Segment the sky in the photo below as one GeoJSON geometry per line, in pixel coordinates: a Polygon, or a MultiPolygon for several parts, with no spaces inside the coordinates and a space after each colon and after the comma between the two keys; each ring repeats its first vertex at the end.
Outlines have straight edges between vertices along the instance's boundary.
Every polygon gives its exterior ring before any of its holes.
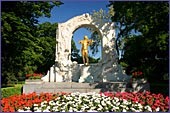
{"type": "MultiPolygon", "coordinates": [[[[80,0],[82,1],[74,0],[62,0],[60,1],[64,3],[58,7],[54,7],[51,12],[51,17],[49,18],[44,17],[40,18],[39,19],[39,23],[49,22],[54,23],[61,23],[65,22],[74,17],[77,16],[81,15],[85,13],[93,13],[93,11],[99,11],[101,9],[106,11],[107,13],[108,9],[108,8],[105,6],[109,4],[108,0],[80,0]]],[[[78,44],[78,40],[79,40],[83,39],[84,35],[88,35],[86,36],[90,37],[91,32],[83,28],[80,28],[74,32],[73,38],[76,44],[77,48],[81,50],[81,46],[82,45],[78,44]]],[[[101,52],[100,52],[94,56],[96,58],[101,57],[101,52]]],[[[89,48],[89,56],[92,56],[91,52],[89,48]]],[[[101,50],[101,47],[99,47],[99,50],[101,50]]]]}

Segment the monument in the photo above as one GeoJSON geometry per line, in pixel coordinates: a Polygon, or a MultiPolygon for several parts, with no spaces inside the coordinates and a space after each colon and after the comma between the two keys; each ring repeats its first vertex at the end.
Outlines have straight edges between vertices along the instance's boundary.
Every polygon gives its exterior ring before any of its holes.
{"type": "MultiPolygon", "coordinates": [[[[45,92],[43,91],[54,92],[61,91],[68,92],[72,92],[76,91],[83,92],[94,91],[94,90],[91,89],[98,88],[95,90],[96,92],[107,91],[115,91],[114,87],[115,88],[123,87],[126,89],[124,90],[116,90],[119,91],[126,91],[127,87],[127,83],[128,84],[130,80],[130,76],[126,75],[117,61],[118,57],[115,48],[115,34],[114,23],[112,22],[105,22],[105,21],[101,19],[97,19],[87,13],[79,16],[74,17],[71,19],[63,23],[58,23],[58,27],[56,33],[56,43],[55,64],[51,67],[46,76],[42,77],[40,82],[31,86],[28,85],[29,83],[24,87],[23,92],[27,93],[32,91],[45,92]],[[77,29],[81,28],[84,27],[92,28],[96,31],[97,31],[101,40],[101,45],[102,55],[101,53],[102,58],[98,63],[94,64],[88,64],[87,52],[85,46],[82,50],[83,60],[84,64],[79,64],[76,62],[72,62],[71,59],[71,41],[73,34],[77,29]],[[35,88],[33,88],[29,90],[28,89],[33,86],[35,88]],[[72,90],[70,89],[74,89],[75,87],[75,91],[72,90]],[[118,84],[116,85],[113,84],[118,84]]],[[[85,41],[81,40],[80,43],[84,43],[89,45],[93,42],[92,40],[88,40],[88,39],[85,35],[84,39],[85,41]]]]}
{"type": "MultiPolygon", "coordinates": [[[[123,72],[121,67],[117,62],[118,57],[115,50],[115,34],[114,23],[110,22],[111,23],[102,21],[104,20],[98,19],[93,19],[93,16],[88,14],[82,14],[84,15],[77,16],[71,19],[64,23],[60,23],[58,24],[58,28],[56,34],[56,56],[55,61],[56,63],[51,67],[46,76],[41,79],[45,82],[64,82],[68,81],[73,82],[102,82],[106,82],[110,81],[115,82],[120,82],[127,81],[131,78],[124,73],[123,72]],[[87,27],[92,28],[96,31],[97,31],[100,36],[102,44],[102,58],[100,62],[92,65],[90,63],[89,65],[85,67],[84,65],[79,64],[76,62],[72,62],[70,57],[71,53],[71,39],[73,35],[74,31],[82,27],[87,27]]],[[[89,60],[85,58],[84,60],[89,60]]]]}

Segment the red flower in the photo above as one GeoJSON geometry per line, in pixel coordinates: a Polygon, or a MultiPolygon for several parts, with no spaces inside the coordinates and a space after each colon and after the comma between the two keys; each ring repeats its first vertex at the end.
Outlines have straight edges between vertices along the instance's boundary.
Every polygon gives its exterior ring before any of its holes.
{"type": "Polygon", "coordinates": [[[140,71],[135,71],[137,72],[132,72],[132,77],[137,77],[142,75],[144,73],[140,71]]]}
{"type": "MultiPolygon", "coordinates": [[[[15,95],[8,98],[4,98],[1,100],[2,108],[3,112],[15,112],[19,110],[17,109],[22,109],[26,106],[30,107],[32,110],[33,104],[40,104],[42,101],[47,100],[47,101],[54,100],[56,97],[65,95],[69,95],[71,93],[65,93],[63,92],[55,94],[47,93],[42,93],[39,95],[38,95],[34,92],[30,94],[23,94],[19,96],[20,95],[15,95]]],[[[115,93],[114,93],[107,92],[102,94],[109,96],[110,97],[117,97],[121,100],[125,99],[129,101],[135,102],[139,102],[140,103],[144,106],[147,105],[151,106],[152,110],[155,111],[157,107],[160,107],[160,110],[165,112],[169,110],[169,97],[164,98],[162,94],[151,94],[150,92],[140,93],[126,93],[128,92],[119,93],[121,92],[115,93]]]]}
{"type": "Polygon", "coordinates": [[[15,109],[12,107],[10,107],[9,110],[9,112],[15,112],[15,109]]]}
{"type": "Polygon", "coordinates": [[[145,105],[145,102],[141,100],[140,99],[140,104],[143,105],[145,105]]]}
{"type": "Polygon", "coordinates": [[[26,74],[26,78],[35,77],[42,77],[42,74],[40,73],[34,73],[32,74],[26,74]]]}
{"type": "Polygon", "coordinates": [[[154,106],[150,107],[154,110],[156,110],[156,107],[154,106]]]}

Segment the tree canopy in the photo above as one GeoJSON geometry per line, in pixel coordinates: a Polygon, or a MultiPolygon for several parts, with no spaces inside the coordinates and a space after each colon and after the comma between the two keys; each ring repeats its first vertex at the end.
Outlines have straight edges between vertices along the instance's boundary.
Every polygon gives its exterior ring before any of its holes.
{"type": "MultiPolygon", "coordinates": [[[[51,16],[50,12],[54,6],[59,6],[63,4],[62,2],[49,2],[39,1],[35,2],[17,1],[13,2],[1,1],[1,9],[2,13],[1,16],[2,48],[2,56],[1,60],[2,62],[2,84],[11,84],[17,82],[18,78],[23,77],[27,74],[36,72],[45,74],[48,69],[54,64],[55,58],[55,35],[57,27],[57,23],[53,24],[47,22],[39,25],[38,18],[43,16],[47,17],[51,16]]],[[[111,1],[109,5],[110,13],[109,18],[111,15],[111,20],[116,23],[117,34],[116,43],[116,47],[118,54],[121,49],[122,55],[120,62],[124,67],[129,75],[134,71],[143,71],[144,73],[150,80],[155,79],[161,80],[164,76],[168,76],[168,46],[169,36],[168,32],[169,22],[169,6],[168,2],[163,1],[147,2],[146,1],[134,2],[117,1],[115,2],[111,1]]],[[[78,53],[79,51],[76,47],[74,42],[72,39],[72,58],[76,61],[80,62],[81,57],[78,53]]],[[[90,47],[95,51],[92,52],[97,53],[97,44],[90,47]]],[[[97,37],[96,32],[93,32],[92,37],[97,37]]],[[[91,61],[96,62],[93,58],[90,58],[91,61]]],[[[100,40],[97,38],[95,39],[99,42],[100,40]]]]}
{"type": "Polygon", "coordinates": [[[111,17],[112,21],[116,23],[116,29],[118,30],[117,35],[116,43],[117,45],[117,51],[122,50],[122,54],[123,54],[121,61],[120,59],[121,64],[126,68],[127,74],[131,74],[134,70],[135,71],[139,70],[144,72],[150,80],[155,79],[161,80],[164,76],[168,75],[168,43],[169,39],[168,37],[169,10],[169,6],[168,2],[163,1],[147,2],[142,1],[138,2],[122,1],[115,1],[114,3],[112,0],[108,6],[113,8],[115,12],[114,16],[111,17]]]}
{"type": "MultiPolygon", "coordinates": [[[[2,11],[1,19],[2,25],[1,29],[2,33],[2,59],[1,57],[2,65],[2,80],[3,78],[2,84],[11,84],[16,82],[19,76],[20,77],[25,76],[25,74],[32,73],[36,71],[40,71],[39,67],[40,65],[45,66],[50,59],[50,62],[53,58],[54,60],[53,50],[51,44],[54,44],[55,38],[55,34],[56,24],[54,24],[52,29],[50,23],[46,23],[41,25],[39,25],[38,18],[43,16],[47,17],[51,16],[50,12],[53,7],[56,6],[63,4],[63,3],[58,1],[56,2],[37,2],[15,1],[9,2],[5,1],[2,1],[1,7],[2,11]],[[43,59],[48,59],[44,62],[45,60],[43,59]]],[[[47,70],[43,68],[43,72],[47,71],[47,70]]]]}

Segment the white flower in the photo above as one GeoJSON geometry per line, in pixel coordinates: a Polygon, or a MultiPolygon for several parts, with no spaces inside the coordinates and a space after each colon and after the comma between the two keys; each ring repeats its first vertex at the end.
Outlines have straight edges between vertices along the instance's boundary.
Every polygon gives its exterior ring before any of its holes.
{"type": "Polygon", "coordinates": [[[41,107],[34,107],[34,112],[41,112],[42,111],[41,107]]]}
{"type": "Polygon", "coordinates": [[[70,97],[66,97],[67,100],[72,100],[73,98],[69,96],[70,97]]]}
{"type": "Polygon", "coordinates": [[[24,112],[24,110],[22,109],[18,109],[18,112],[24,112]]]}
{"type": "Polygon", "coordinates": [[[64,98],[66,98],[66,95],[63,95],[64,98]]]}
{"type": "Polygon", "coordinates": [[[45,107],[47,102],[48,101],[43,101],[45,102],[41,102],[41,107],[45,107]]]}
{"type": "Polygon", "coordinates": [[[129,107],[126,106],[125,109],[128,110],[129,110],[129,107]]]}
{"type": "Polygon", "coordinates": [[[69,109],[68,113],[69,112],[73,112],[73,109],[69,109]]]}
{"type": "Polygon", "coordinates": [[[119,105],[121,106],[119,107],[126,108],[126,106],[124,105],[119,105]]]}
{"type": "Polygon", "coordinates": [[[26,110],[23,112],[33,112],[30,110],[26,110]]]}
{"type": "Polygon", "coordinates": [[[135,112],[142,112],[139,110],[135,110],[135,112]]]}
{"type": "Polygon", "coordinates": [[[59,106],[63,105],[62,104],[61,105],[59,101],[58,100],[55,104],[55,105],[59,106]]]}
{"type": "Polygon", "coordinates": [[[92,108],[91,106],[91,110],[93,110],[97,108],[93,106],[92,108]]]}
{"type": "Polygon", "coordinates": [[[99,107],[97,110],[99,111],[103,109],[104,108],[99,107]]]}
{"type": "Polygon", "coordinates": [[[119,98],[115,97],[114,98],[115,102],[118,102],[119,100],[119,98]]]}
{"type": "Polygon", "coordinates": [[[46,110],[43,110],[43,112],[52,112],[48,109],[44,109],[46,110]]]}
{"type": "Polygon", "coordinates": [[[156,111],[159,111],[161,109],[158,107],[157,106],[156,111]]]}
{"type": "Polygon", "coordinates": [[[127,110],[125,109],[123,109],[122,112],[127,112],[127,110]]]}
{"type": "Polygon", "coordinates": [[[99,111],[93,110],[89,110],[86,112],[97,112],[99,111]]]}
{"type": "Polygon", "coordinates": [[[33,104],[34,107],[38,107],[38,104],[33,104]]]}
{"type": "Polygon", "coordinates": [[[111,105],[111,103],[109,99],[108,101],[105,102],[110,105],[111,105]]]}
{"type": "Polygon", "coordinates": [[[151,112],[152,112],[152,108],[148,105],[144,107],[145,109],[151,112]]]}
{"type": "Polygon", "coordinates": [[[56,103],[52,100],[53,101],[49,101],[49,105],[50,105],[54,106],[55,104],[56,103]]]}
{"type": "Polygon", "coordinates": [[[30,110],[30,107],[24,107],[24,109],[29,110],[30,110]]]}
{"type": "Polygon", "coordinates": [[[94,102],[99,103],[100,103],[100,101],[97,97],[94,101],[94,102]]]}
{"type": "Polygon", "coordinates": [[[118,102],[117,101],[116,106],[119,106],[120,104],[120,102],[118,102]]]}
{"type": "Polygon", "coordinates": [[[143,107],[139,102],[138,105],[139,109],[142,109],[143,107]]]}
{"type": "Polygon", "coordinates": [[[99,104],[98,106],[99,108],[103,108],[104,107],[99,104]]]}
{"type": "Polygon", "coordinates": [[[106,105],[105,101],[101,101],[101,103],[103,106],[107,106],[106,105]]]}
{"type": "Polygon", "coordinates": [[[114,111],[119,110],[119,107],[115,106],[113,106],[112,110],[114,111]]]}
{"type": "Polygon", "coordinates": [[[136,109],[134,109],[133,107],[129,109],[133,110],[131,111],[136,111],[136,109]]]}
{"type": "Polygon", "coordinates": [[[60,100],[61,98],[62,97],[58,97],[54,100],[60,100]]]}
{"type": "Polygon", "coordinates": [[[123,99],[123,103],[122,104],[128,105],[129,103],[127,100],[123,99]]]}
{"type": "Polygon", "coordinates": [[[58,106],[54,106],[56,107],[53,107],[52,111],[59,111],[58,108],[58,106]]]}

